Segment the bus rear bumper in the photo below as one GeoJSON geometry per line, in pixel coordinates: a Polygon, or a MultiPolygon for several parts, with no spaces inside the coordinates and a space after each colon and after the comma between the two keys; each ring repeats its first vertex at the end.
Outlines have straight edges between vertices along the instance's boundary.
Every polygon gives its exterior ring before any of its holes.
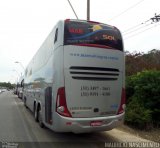
{"type": "Polygon", "coordinates": [[[111,130],[116,127],[123,123],[124,115],[126,113],[123,113],[118,115],[106,117],[87,118],[71,118],[63,117],[59,115],[57,116],[60,116],[56,123],[55,123],[54,127],[54,131],[61,132],[65,132],[82,133],[87,133],[91,132],[106,131],[111,130]]]}

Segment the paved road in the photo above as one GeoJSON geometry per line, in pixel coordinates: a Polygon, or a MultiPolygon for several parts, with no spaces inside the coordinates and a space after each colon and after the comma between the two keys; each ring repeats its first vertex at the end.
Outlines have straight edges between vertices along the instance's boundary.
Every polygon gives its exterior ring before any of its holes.
{"type": "MultiPolygon", "coordinates": [[[[101,147],[105,147],[105,142],[117,142],[119,141],[109,134],[105,132],[95,133],[84,134],[62,133],[56,133],[46,128],[43,129],[39,127],[39,126],[34,120],[33,114],[27,109],[23,106],[23,102],[15,95],[10,91],[8,91],[0,94],[0,142],[3,142],[3,145],[8,144],[7,142],[14,142],[19,144],[18,148],[20,147],[24,148],[24,147],[28,148],[51,147],[70,147],[77,148],[77,147],[81,148],[86,147],[86,148],[90,147],[95,148],[101,147]]],[[[13,143],[9,143],[10,145],[15,144],[13,143]]]]}

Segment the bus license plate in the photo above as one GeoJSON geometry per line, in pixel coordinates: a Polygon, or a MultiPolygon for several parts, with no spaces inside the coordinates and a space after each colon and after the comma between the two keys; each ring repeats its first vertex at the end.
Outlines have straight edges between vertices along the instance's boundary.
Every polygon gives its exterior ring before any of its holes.
{"type": "Polygon", "coordinates": [[[102,121],[91,121],[90,126],[101,126],[102,125],[102,121]]]}

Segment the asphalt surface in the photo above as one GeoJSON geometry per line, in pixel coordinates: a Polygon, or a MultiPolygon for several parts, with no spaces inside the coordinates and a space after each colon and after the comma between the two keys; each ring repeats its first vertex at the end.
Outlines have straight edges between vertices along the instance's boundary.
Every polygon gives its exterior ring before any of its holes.
{"type": "Polygon", "coordinates": [[[30,110],[25,108],[23,104],[23,101],[20,99],[10,91],[7,91],[0,94],[0,143],[0,148],[9,145],[13,147],[24,148],[41,148],[46,147],[44,148],[52,147],[56,148],[57,147],[73,148],[77,147],[81,148],[85,147],[87,148],[89,147],[94,148],[105,147],[105,143],[112,142],[118,142],[118,140],[106,132],[92,133],[83,134],[65,133],[58,133],[54,132],[49,129],[45,128],[40,128],[38,124],[38,123],[35,122],[33,114],[30,110]]]}

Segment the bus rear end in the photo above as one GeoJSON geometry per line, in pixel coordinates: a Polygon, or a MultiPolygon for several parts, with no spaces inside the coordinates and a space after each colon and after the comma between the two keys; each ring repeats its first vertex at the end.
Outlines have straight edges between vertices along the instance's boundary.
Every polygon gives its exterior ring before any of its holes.
{"type": "Polygon", "coordinates": [[[56,110],[58,114],[61,118],[63,128],[60,129],[66,129],[66,131],[70,131],[78,133],[83,132],[102,131],[109,130],[119,125],[123,121],[125,104],[125,98],[124,75],[125,71],[123,46],[121,34],[117,28],[111,26],[93,22],[80,21],[70,20],[66,20],[64,27],[64,86],[58,89],[56,104],[56,110]]]}

